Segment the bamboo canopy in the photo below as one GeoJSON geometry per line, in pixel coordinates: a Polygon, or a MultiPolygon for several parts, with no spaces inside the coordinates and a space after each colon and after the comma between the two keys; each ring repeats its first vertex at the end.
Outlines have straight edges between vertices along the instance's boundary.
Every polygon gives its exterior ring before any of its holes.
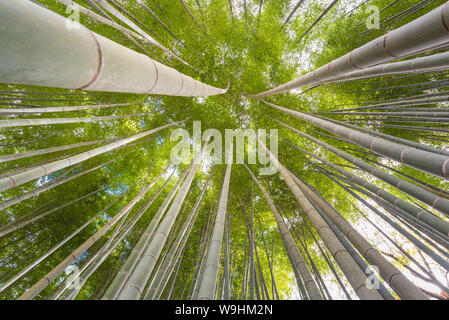
{"type": "Polygon", "coordinates": [[[230,0],[201,1],[63,0],[0,0],[0,300],[343,300],[449,300],[449,286],[446,280],[449,269],[449,90],[449,2],[381,0],[311,2],[266,0],[237,2],[230,0]],[[298,94],[273,95],[304,87],[298,94]],[[223,85],[227,81],[227,89],[216,88],[206,83],[223,85]]]}

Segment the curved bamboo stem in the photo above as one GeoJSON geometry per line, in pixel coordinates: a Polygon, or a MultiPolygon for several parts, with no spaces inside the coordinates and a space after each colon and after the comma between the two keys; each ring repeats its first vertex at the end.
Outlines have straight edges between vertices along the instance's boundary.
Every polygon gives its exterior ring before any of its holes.
{"type": "Polygon", "coordinates": [[[266,104],[273,108],[303,120],[341,137],[348,139],[350,142],[402,163],[406,165],[442,178],[449,179],[449,157],[445,155],[436,154],[395,143],[379,138],[373,137],[355,130],[338,125],[324,119],[281,107],[262,100],[266,104]]]}
{"type": "Polygon", "coordinates": [[[56,171],[82,162],[96,156],[113,150],[159,131],[178,124],[182,122],[176,122],[166,125],[123,139],[117,141],[107,145],[93,149],[92,150],[75,155],[62,160],[47,163],[38,167],[13,175],[0,179],[0,192],[4,191],[23,184],[56,171]]]}
{"type": "Polygon", "coordinates": [[[138,195],[133,199],[118,213],[103,226],[93,235],[82,244],[66,258],[48,273],[40,280],[20,296],[18,300],[28,300],[32,299],[44,289],[64,271],[66,267],[72,263],[110,229],[124,216],[130,212],[137,202],[139,202],[152,187],[155,184],[151,183],[146,187],[140,191],[138,195]]]}
{"type": "Polygon", "coordinates": [[[291,262],[292,266],[296,271],[296,274],[300,276],[304,281],[305,287],[309,296],[313,300],[324,300],[313,278],[308,269],[304,260],[295,243],[293,238],[279,212],[272,202],[271,198],[268,193],[261,184],[248,167],[245,166],[247,170],[250,174],[253,180],[257,185],[264,197],[273,214],[287,251],[289,251],[292,258],[291,262]]]}
{"type": "Polygon", "coordinates": [[[77,24],[72,28],[66,27],[71,21],[55,13],[26,0],[2,1],[0,5],[0,25],[8,26],[0,36],[0,43],[5,44],[0,52],[0,60],[5,61],[0,66],[0,81],[7,83],[12,83],[87,90],[147,94],[160,94],[180,96],[197,96],[221,94],[228,90],[211,87],[158,62],[144,55],[131,50],[93,32],[81,25],[77,24]]]}
{"type": "Polygon", "coordinates": [[[266,153],[275,167],[276,167],[292,192],[296,200],[315,226],[319,234],[339,265],[345,275],[358,296],[362,299],[369,299],[378,300],[382,298],[377,291],[367,288],[366,281],[367,277],[336,237],[324,220],[316,211],[296,184],[288,171],[262,142],[258,140],[259,145],[266,153]]]}
{"type": "Polygon", "coordinates": [[[118,297],[119,300],[135,300],[140,298],[147,282],[153,270],[160,255],[168,235],[174,224],[183,203],[188,192],[200,163],[201,155],[209,140],[207,139],[201,151],[196,155],[190,171],[184,181],[170,208],[168,210],[164,218],[161,222],[152,240],[145,249],[144,253],[141,258],[118,297]]]}
{"type": "MultiPolygon", "coordinates": [[[[215,222],[211,236],[211,240],[207,256],[206,256],[204,273],[199,287],[198,300],[214,300],[217,277],[223,238],[224,228],[226,219],[228,195],[231,172],[232,166],[233,152],[229,151],[227,156],[228,156],[225,174],[219,202],[218,204],[215,222]]],[[[233,150],[231,141],[229,150],[233,150]]]]}
{"type": "Polygon", "coordinates": [[[275,88],[252,96],[253,97],[259,97],[271,95],[291,90],[292,89],[318,82],[325,82],[347,74],[351,72],[370,67],[390,61],[399,59],[436,46],[447,43],[449,16],[449,4],[447,3],[397,29],[393,30],[382,36],[319,68],[314,71],[275,88]]]}

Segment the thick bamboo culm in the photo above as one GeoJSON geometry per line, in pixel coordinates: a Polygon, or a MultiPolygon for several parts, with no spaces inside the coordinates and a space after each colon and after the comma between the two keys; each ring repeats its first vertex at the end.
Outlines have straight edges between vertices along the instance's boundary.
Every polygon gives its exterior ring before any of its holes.
{"type": "Polygon", "coordinates": [[[399,109],[406,111],[431,111],[438,110],[443,111],[447,111],[444,107],[436,108],[422,107],[417,110],[415,110],[419,108],[410,108],[407,106],[422,105],[435,104],[440,103],[444,103],[449,101],[449,96],[446,91],[444,95],[436,94],[433,96],[429,96],[421,98],[414,98],[412,97],[408,98],[394,99],[391,101],[382,102],[374,104],[352,108],[336,110],[329,112],[329,114],[339,114],[343,112],[363,110],[395,110],[399,109]]]}
{"type": "MultiPolygon", "coordinates": [[[[99,6],[92,0],[84,0],[84,2],[90,6],[96,11],[103,17],[106,19],[111,19],[111,17],[99,6]]],[[[55,0],[58,1],[60,0],[55,0]]]]}
{"type": "Polygon", "coordinates": [[[449,25],[449,4],[447,3],[397,29],[393,30],[382,36],[373,40],[368,43],[329,63],[307,74],[275,88],[252,96],[253,97],[262,97],[288,91],[297,88],[330,81],[356,71],[394,60],[409,56],[440,45],[446,43],[449,32],[447,25],[449,25]]]}
{"type": "MultiPolygon", "coordinates": [[[[419,143],[409,140],[390,135],[377,131],[358,126],[352,125],[348,123],[329,118],[325,118],[317,115],[318,118],[325,120],[360,131],[368,133],[377,136],[408,146],[422,150],[438,154],[449,156],[449,151],[441,150],[443,149],[438,149],[429,145],[419,143]]],[[[348,140],[344,142],[354,143],[348,140]]]]}
{"type": "Polygon", "coordinates": [[[367,163],[337,148],[332,146],[296,129],[281,122],[277,121],[281,125],[319,145],[349,162],[364,170],[368,173],[375,176],[381,180],[414,197],[433,207],[449,217],[449,200],[443,198],[414,184],[390,174],[367,163]]]}
{"type": "Polygon", "coordinates": [[[260,140],[258,140],[258,144],[269,157],[274,166],[278,169],[280,174],[284,179],[289,188],[293,194],[298,204],[303,210],[316,228],[323,241],[329,249],[358,296],[362,299],[375,300],[382,300],[382,298],[377,291],[369,289],[366,284],[366,276],[336,237],[324,220],[315,209],[295,182],[289,172],[260,140]]]}
{"type": "MultiPolygon", "coordinates": [[[[30,191],[19,195],[10,199],[4,201],[0,203],[0,210],[3,210],[11,206],[19,203],[25,200],[63,184],[78,178],[96,170],[100,168],[104,167],[117,160],[118,158],[111,160],[94,167],[75,174],[71,176],[58,180],[52,182],[39,187],[34,189],[30,191]]],[[[1,237],[2,232],[0,232],[1,237]]]]}
{"type": "Polygon", "coordinates": [[[196,172],[197,166],[192,166],[192,167],[172,205],[156,231],[151,241],[144,250],[144,252],[135,267],[133,272],[129,277],[122,289],[117,299],[120,300],[138,300],[142,296],[146,283],[152,272],[167,240],[167,236],[171,230],[174,224],[182,204],[196,172]]]}
{"type": "Polygon", "coordinates": [[[435,72],[447,69],[449,66],[449,53],[444,53],[437,54],[393,63],[391,63],[378,65],[349,73],[332,79],[328,81],[319,81],[312,84],[308,84],[307,86],[325,83],[333,83],[366,79],[375,77],[414,73],[431,72],[435,72]]]}
{"type": "Polygon", "coordinates": [[[201,193],[190,212],[169,252],[162,263],[158,272],[154,275],[152,280],[144,297],[145,300],[156,300],[160,299],[160,296],[167,283],[166,282],[169,278],[184,247],[191,230],[195,222],[202,204],[203,197],[207,190],[210,179],[213,171],[211,169],[208,179],[203,187],[201,193]]]}
{"type": "Polygon", "coordinates": [[[321,117],[317,117],[307,114],[281,107],[271,103],[261,100],[266,104],[273,108],[303,120],[317,126],[338,136],[348,139],[350,142],[402,163],[406,165],[442,178],[449,179],[449,157],[444,155],[433,153],[392,142],[379,138],[373,137],[355,130],[325,120],[321,117]]]}
{"type": "Polygon", "coordinates": [[[120,270],[112,281],[102,298],[104,300],[113,300],[117,298],[124,285],[133,271],[137,263],[141,257],[147,244],[148,244],[162,217],[176,193],[180,185],[188,173],[191,167],[188,167],[179,178],[161,205],[143,234],[120,270]]]}
{"type": "Polygon", "coordinates": [[[347,116],[352,115],[373,116],[395,118],[401,118],[397,120],[410,120],[405,118],[415,118],[413,119],[409,119],[413,122],[416,120],[417,123],[421,119],[431,119],[434,121],[443,122],[448,121],[449,116],[449,112],[444,110],[438,111],[425,111],[421,112],[407,111],[393,112],[395,111],[389,112],[354,112],[348,113],[344,112],[340,113],[334,113],[336,114],[343,115],[347,116]],[[437,118],[439,119],[432,119],[437,118]]]}
{"type": "Polygon", "coordinates": [[[228,89],[219,89],[200,82],[152,59],[127,48],[91,31],[82,25],[73,22],[30,1],[24,0],[0,1],[0,25],[5,27],[5,32],[0,33],[0,42],[3,46],[0,55],[0,77],[0,82],[72,89],[149,94],[159,94],[179,96],[204,96],[222,94],[228,89]],[[70,23],[73,28],[67,28],[70,23]]]}
{"type": "Polygon", "coordinates": [[[161,173],[153,182],[139,192],[137,196],[133,199],[112,218],[93,235],[84,242],[79,247],[35,284],[29,289],[22,294],[19,298],[19,300],[31,300],[50,284],[54,280],[73,262],[83,253],[89,248],[121,219],[125,214],[129,213],[132,209],[145,195],[153,186],[162,175],[161,173]]]}
{"type": "Polygon", "coordinates": [[[449,223],[434,215],[420,207],[411,204],[372,184],[345,170],[331,162],[315,155],[293,144],[288,143],[296,149],[315,158],[351,180],[362,186],[391,204],[401,209],[418,220],[424,221],[424,216],[426,224],[427,224],[433,228],[435,233],[439,233],[445,237],[449,237],[449,223]]]}
{"type": "Polygon", "coordinates": [[[371,263],[379,267],[380,274],[386,281],[393,288],[405,299],[420,300],[427,300],[426,296],[391,263],[359,233],[351,225],[345,218],[341,215],[326,201],[319,197],[316,193],[293,174],[291,173],[292,178],[294,179],[296,183],[324,212],[337,226],[361,254],[371,263]]]}
{"type": "MultiPolygon", "coordinates": [[[[68,236],[54,246],[48,251],[42,255],[37,259],[20,271],[20,272],[16,274],[0,287],[0,292],[2,292],[26,274],[44,260],[51,255],[66,243],[69,241],[90,224],[106,211],[110,206],[108,206],[96,214],[86,222],[68,236]]],[[[111,205],[115,203],[114,200],[111,205]]]]}
{"type": "MultiPolygon", "coordinates": [[[[394,221],[384,214],[377,210],[362,198],[351,190],[346,187],[343,188],[347,191],[357,199],[369,207],[386,222],[389,224],[418,248],[428,255],[432,259],[442,267],[446,270],[449,270],[449,264],[446,259],[442,257],[421,241],[417,237],[413,235],[394,221]]],[[[378,202],[379,198],[374,194],[363,189],[357,186],[349,180],[347,182],[351,187],[352,189],[364,194],[374,200],[378,204],[380,205],[389,212],[394,212],[390,208],[383,206],[381,202],[378,202]]],[[[447,251],[443,251],[443,252],[447,254],[447,251]]],[[[344,186],[339,183],[339,185],[344,186]]]]}
{"type": "Polygon", "coordinates": [[[154,113],[152,112],[145,112],[143,113],[127,114],[123,115],[111,116],[89,117],[59,118],[48,118],[26,119],[20,119],[0,120],[0,129],[3,128],[19,127],[28,126],[53,125],[59,124],[78,123],[88,123],[100,121],[117,120],[131,117],[135,117],[149,115],[154,113]]]}
{"type": "Polygon", "coordinates": [[[141,103],[146,103],[144,102],[134,102],[130,103],[110,104],[96,105],[76,106],[54,107],[30,108],[14,108],[0,109],[0,114],[28,114],[45,113],[62,112],[66,112],[86,110],[90,110],[108,108],[112,108],[124,106],[135,105],[141,103]]]}
{"type": "Polygon", "coordinates": [[[28,151],[19,153],[4,155],[0,155],[0,163],[17,160],[25,158],[47,154],[65,150],[67,150],[97,144],[105,143],[115,141],[121,138],[111,138],[109,139],[105,139],[90,141],[55,147],[46,148],[32,151],[28,151]]]}
{"type": "Polygon", "coordinates": [[[179,192],[174,199],[172,204],[155,232],[153,238],[144,249],[144,253],[126,282],[117,298],[119,300],[136,300],[141,297],[146,284],[153,270],[167,240],[167,236],[171,230],[173,226],[192,183],[196,173],[200,164],[201,156],[209,141],[209,137],[204,144],[202,149],[195,157],[189,172],[180,188],[179,192]]]}
{"type": "MultiPolygon", "coordinates": [[[[328,112],[341,112],[346,111],[359,110],[358,108],[362,108],[369,105],[381,104],[393,102],[397,102],[406,100],[411,99],[417,99],[422,98],[444,96],[449,95],[449,91],[436,91],[438,92],[427,93],[423,93],[418,95],[404,96],[396,98],[394,98],[382,101],[365,101],[346,104],[342,104],[334,105],[335,107],[350,106],[355,105],[359,106],[356,108],[338,109],[336,109],[328,112]]],[[[397,77],[399,78],[393,78],[389,80],[401,79],[401,77],[397,77]]],[[[378,84],[377,82],[376,85],[378,84]]]]}
{"type": "MultiPolygon", "coordinates": [[[[216,285],[222,245],[224,231],[227,212],[227,207],[228,195],[233,159],[233,151],[229,151],[228,154],[225,175],[216,214],[214,226],[212,231],[210,244],[205,261],[205,265],[204,272],[200,286],[197,299],[200,300],[213,300],[215,295],[216,285]]],[[[232,141],[228,150],[233,150],[232,141]]]]}
{"type": "MultiPolygon", "coordinates": [[[[229,120],[242,130],[265,116],[286,138],[278,156],[276,147],[256,138],[259,157],[264,156],[276,174],[264,180],[259,162],[233,169],[233,139],[225,149],[221,175],[211,177],[216,164],[209,162],[210,136],[197,146],[193,137],[192,163],[179,166],[162,159],[165,169],[160,168],[161,152],[170,151],[166,133],[188,124],[178,116],[205,104],[202,97],[226,94],[230,88],[220,89],[201,82],[192,77],[225,87],[224,79],[214,75],[214,70],[197,70],[185,61],[207,60],[207,50],[196,52],[202,59],[192,56],[192,43],[204,44],[213,51],[228,38],[217,35],[217,43],[206,33],[211,19],[220,18],[204,10],[231,9],[229,32],[240,26],[240,39],[249,44],[263,27],[284,33],[282,52],[295,45],[290,34],[300,22],[304,25],[295,42],[301,41],[331,9],[337,21],[370,1],[364,0],[349,12],[336,0],[307,9],[305,0],[293,0],[276,9],[261,0],[226,1],[213,7],[198,0],[177,0],[168,6],[157,1],[87,0],[57,0],[51,5],[44,0],[0,0],[0,83],[6,90],[0,90],[0,131],[4,141],[0,146],[0,193],[4,193],[0,207],[6,219],[0,227],[0,294],[21,300],[46,299],[158,300],[162,299],[225,300],[275,300],[292,293],[301,300],[359,299],[364,300],[448,300],[449,288],[436,277],[449,270],[449,194],[443,190],[449,179],[449,89],[449,5],[449,1],[421,0],[411,6],[392,0],[380,12],[398,3],[407,10],[386,13],[381,30],[355,31],[375,40],[355,40],[329,59],[317,52],[310,35],[301,50],[313,54],[304,59],[317,65],[302,72],[281,69],[286,82],[269,83],[246,90],[254,95],[230,92],[238,98],[255,98],[252,106],[260,109],[229,120]],[[97,208],[82,215],[68,230],[58,227],[92,204],[97,208]],[[174,104],[169,111],[163,106],[172,100],[193,102],[180,109],[174,104]],[[170,18],[176,10],[188,24],[181,27],[170,18]],[[281,93],[284,98],[265,102],[262,97],[281,93]],[[357,225],[363,215],[382,235],[366,224],[357,225]],[[126,172],[120,168],[132,158],[138,158],[126,172]],[[231,190],[240,178],[247,178],[236,190],[231,190]],[[295,96],[307,104],[294,107],[295,96]],[[428,4],[432,9],[410,16],[428,4]],[[56,196],[69,188],[74,195],[56,196]],[[84,181],[86,188],[71,186],[84,181]],[[131,186],[128,174],[137,177],[131,186]],[[261,230],[254,230],[255,217],[261,230]],[[405,18],[411,23],[393,23],[405,18]],[[68,267],[75,267],[75,272],[68,274],[68,267]],[[254,194],[254,183],[261,191],[254,194]],[[233,18],[233,4],[238,12],[233,18]]],[[[369,13],[361,13],[337,24],[349,32],[369,13]]],[[[325,27],[317,38],[327,38],[325,27]]]]}
{"type": "MultiPolygon", "coordinates": [[[[80,281],[79,288],[74,288],[67,290],[64,294],[63,298],[71,300],[75,298],[78,293],[89,278],[112,252],[119,244],[129,233],[142,216],[144,215],[165,187],[170,180],[172,176],[175,171],[172,172],[163,185],[149,201],[145,205],[140,211],[126,227],[126,228],[119,236],[115,237],[111,236],[103,247],[98,253],[98,255],[95,255],[87,265],[85,272],[79,277],[80,281]]],[[[114,232],[118,233],[119,229],[114,232]]]]}
{"type": "Polygon", "coordinates": [[[295,274],[298,274],[303,279],[305,288],[310,299],[313,300],[324,300],[312,276],[309,271],[305,262],[300,252],[297,247],[293,238],[285,223],[277,209],[273,203],[269,194],[250,170],[247,166],[246,168],[250,174],[254,182],[257,184],[273,214],[286,249],[290,252],[292,268],[296,270],[295,274]]]}

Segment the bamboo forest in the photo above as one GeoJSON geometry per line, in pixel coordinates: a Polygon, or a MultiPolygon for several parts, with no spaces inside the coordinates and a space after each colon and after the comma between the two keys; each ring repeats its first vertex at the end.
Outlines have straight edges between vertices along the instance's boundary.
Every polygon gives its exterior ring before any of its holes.
{"type": "Polygon", "coordinates": [[[431,0],[0,0],[0,300],[449,300],[449,1],[431,0]]]}

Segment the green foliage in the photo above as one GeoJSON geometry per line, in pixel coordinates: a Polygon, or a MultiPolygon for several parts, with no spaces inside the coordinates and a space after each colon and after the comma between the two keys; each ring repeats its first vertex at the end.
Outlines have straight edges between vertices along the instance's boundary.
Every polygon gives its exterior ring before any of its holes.
{"type": "MultiPolygon", "coordinates": [[[[309,162],[309,158],[286,144],[284,139],[338,164],[351,165],[336,156],[273,122],[270,117],[280,120],[339,148],[355,147],[322,135],[325,131],[269,108],[263,103],[244,97],[284,83],[325,64],[388,31],[412,20],[443,2],[438,0],[417,12],[387,26],[358,35],[366,30],[364,24],[353,28],[368,16],[362,8],[341,19],[334,20],[355,5],[337,5],[299,44],[295,39],[307,29],[327,4],[308,1],[304,4],[284,29],[280,28],[295,1],[265,0],[259,17],[258,12],[259,1],[248,1],[247,21],[243,13],[243,1],[233,1],[234,14],[231,19],[228,0],[200,1],[201,8],[193,1],[185,1],[210,38],[206,37],[184,10],[179,1],[161,1],[147,0],[146,3],[182,42],[178,42],[135,1],[119,1],[123,6],[152,31],[151,36],[198,69],[198,73],[155,48],[142,43],[144,51],[118,31],[82,16],[80,22],[92,30],[127,47],[140,52],[210,85],[221,87],[232,84],[226,95],[203,98],[192,98],[75,91],[60,89],[1,84],[0,90],[53,93],[49,96],[37,94],[18,95],[4,94],[20,103],[47,106],[63,106],[136,102],[130,106],[84,111],[24,116],[24,118],[77,117],[120,115],[152,111],[151,115],[94,123],[28,127],[1,130],[0,155],[9,154],[102,139],[127,136],[179,120],[188,119],[182,126],[191,132],[193,120],[201,120],[203,130],[214,128],[224,133],[224,129],[247,128],[279,129],[279,158],[282,163],[309,183],[343,215],[355,223],[357,218],[352,209],[353,200],[309,162]],[[25,98],[38,99],[49,98],[57,101],[32,101],[25,98]]],[[[0,226],[12,222],[32,212],[39,214],[99,189],[104,188],[91,196],[52,214],[0,239],[0,284],[46,252],[124,192],[124,196],[102,216],[0,295],[1,299],[15,298],[40,279],[82,243],[136,195],[148,175],[147,183],[155,178],[169,162],[171,148],[174,144],[170,139],[171,129],[166,129],[137,144],[118,149],[2,193],[0,199],[5,200],[57,180],[117,158],[105,167],[31,198],[0,212],[0,226]]],[[[289,108],[306,112],[334,110],[341,104],[351,105],[366,101],[381,101],[407,94],[409,88],[382,90],[388,86],[417,83],[441,78],[439,74],[427,74],[410,78],[388,77],[389,81],[376,79],[321,86],[297,97],[293,92],[270,97],[270,101],[289,108]]],[[[294,296],[293,273],[274,219],[261,193],[254,188],[254,211],[261,223],[263,230],[255,223],[256,236],[255,240],[267,287],[271,295],[271,279],[263,236],[269,252],[278,291],[283,299],[294,296]]],[[[241,299],[248,242],[243,206],[248,214],[251,194],[251,179],[242,165],[234,165],[232,169],[228,213],[231,217],[231,247],[232,299],[241,299]]],[[[77,299],[96,299],[100,298],[175,182],[175,176],[133,229],[91,277],[78,295],[77,299]]],[[[199,215],[186,246],[175,284],[173,298],[187,298],[204,226],[214,211],[221,191],[225,166],[217,165],[199,215]]],[[[330,274],[329,268],[305,227],[307,222],[285,183],[277,174],[261,181],[269,189],[274,200],[293,221],[293,225],[306,245],[320,273],[330,274]]],[[[32,166],[92,149],[88,146],[0,164],[0,173],[32,166]]],[[[204,171],[197,174],[177,223],[183,223],[197,198],[207,175],[204,171]]],[[[386,133],[442,147],[447,143],[410,135],[405,129],[376,127],[386,133]]],[[[414,169],[398,166],[396,168],[434,186],[447,189],[447,183],[414,169]]],[[[413,0],[402,1],[381,13],[381,22],[418,2],[413,0]]],[[[112,230],[75,262],[80,267],[98,250],[112,234],[112,230]]],[[[40,300],[49,298],[67,276],[63,275],[39,295],[40,300]]],[[[66,8],[52,0],[39,0],[42,4],[67,17],[66,8]]],[[[127,221],[154,195],[163,182],[159,181],[147,196],[134,208],[127,221]]],[[[380,186],[396,195],[402,194],[391,186],[375,181],[380,186]]],[[[372,0],[381,9],[392,0],[372,0]]],[[[257,173],[258,164],[250,168],[257,173]]],[[[178,177],[184,167],[176,169],[178,177]]],[[[379,159],[369,154],[369,159],[379,159]]],[[[75,1],[84,6],[84,1],[75,1]]],[[[357,170],[347,169],[358,174],[357,170]]]]}

